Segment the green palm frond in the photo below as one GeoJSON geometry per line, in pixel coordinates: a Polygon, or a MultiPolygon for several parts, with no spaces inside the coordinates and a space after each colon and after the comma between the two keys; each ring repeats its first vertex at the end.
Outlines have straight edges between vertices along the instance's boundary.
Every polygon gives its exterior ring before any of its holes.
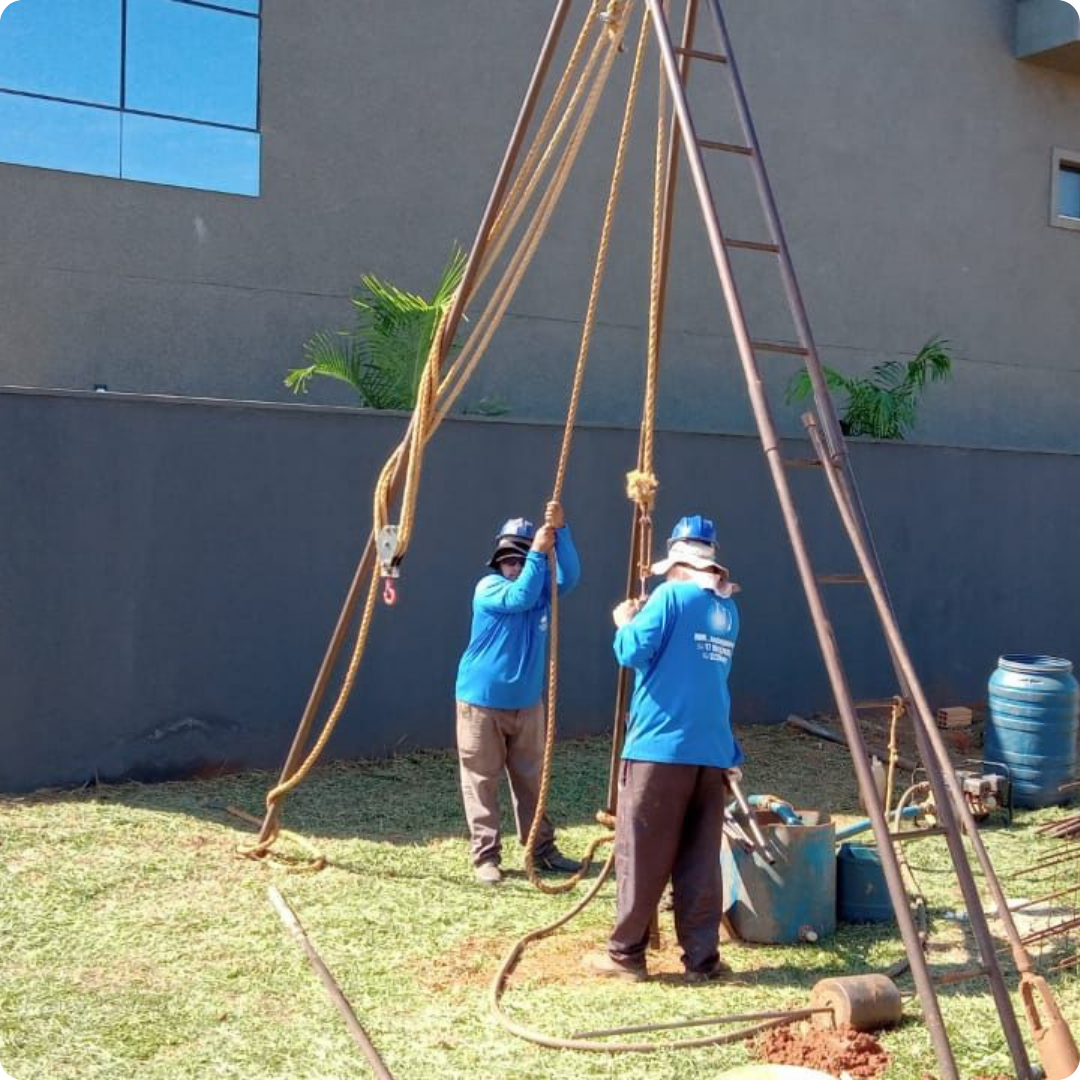
{"type": "MultiPolygon", "coordinates": [[[[807,400],[813,394],[813,386],[808,371],[804,368],[800,368],[788,382],[785,392],[785,400],[787,404],[794,404],[807,400]]],[[[823,364],[822,370],[828,389],[834,392],[839,391],[850,392],[850,380],[839,372],[823,364]]]]}
{"type": "MultiPolygon", "coordinates": [[[[840,422],[845,434],[852,436],[865,435],[886,440],[902,440],[915,424],[919,396],[928,382],[944,381],[950,377],[952,361],[947,338],[933,337],[924,344],[911,361],[888,360],[874,365],[866,376],[847,377],[827,367],[822,367],[828,388],[834,395],[845,394],[839,403],[840,422]]],[[[812,394],[812,385],[805,369],[801,369],[789,380],[784,398],[790,405],[807,399],[812,394]]]]}
{"type": "Polygon", "coordinates": [[[320,374],[352,384],[363,404],[373,408],[406,410],[414,407],[420,379],[439,323],[460,285],[466,261],[465,253],[455,245],[431,300],[370,274],[363,275],[352,302],[357,315],[353,330],[337,334],[317,333],[303,347],[308,366],[291,370],[286,376],[285,384],[298,393],[306,392],[311,378],[320,374]]]}

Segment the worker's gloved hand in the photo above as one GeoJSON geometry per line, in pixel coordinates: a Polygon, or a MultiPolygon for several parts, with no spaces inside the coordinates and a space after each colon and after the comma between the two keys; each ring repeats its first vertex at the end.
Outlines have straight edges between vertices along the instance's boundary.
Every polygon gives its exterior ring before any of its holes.
{"type": "Polygon", "coordinates": [[[640,609],[641,605],[641,601],[633,598],[622,602],[613,609],[612,616],[616,627],[621,627],[629,623],[640,609]]]}
{"type": "Polygon", "coordinates": [[[724,770],[725,776],[728,781],[737,783],[742,781],[743,774],[741,768],[737,767],[733,767],[724,770]]]}

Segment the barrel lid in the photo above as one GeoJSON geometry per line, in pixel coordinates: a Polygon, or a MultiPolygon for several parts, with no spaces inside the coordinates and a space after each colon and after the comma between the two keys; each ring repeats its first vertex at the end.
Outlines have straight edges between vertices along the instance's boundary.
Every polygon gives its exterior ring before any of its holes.
{"type": "Polygon", "coordinates": [[[1067,673],[1072,671],[1073,665],[1071,661],[1067,659],[1045,655],[1033,654],[1005,654],[999,657],[998,666],[1006,670],[1024,673],[1067,673]]]}

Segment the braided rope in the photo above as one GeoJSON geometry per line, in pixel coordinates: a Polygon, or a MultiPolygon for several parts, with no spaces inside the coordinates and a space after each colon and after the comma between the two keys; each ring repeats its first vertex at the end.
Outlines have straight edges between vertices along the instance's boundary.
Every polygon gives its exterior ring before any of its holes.
{"type": "MultiPolygon", "coordinates": [[[[461,352],[472,346],[482,328],[483,336],[464,370],[460,370],[460,355],[442,379],[439,374],[450,303],[439,320],[418,389],[417,404],[407,439],[393,451],[380,472],[373,495],[373,535],[390,520],[392,481],[404,454],[406,471],[397,557],[404,555],[413,528],[424,450],[485,351],[529,265],[564,188],[586,132],[591,123],[618,50],[619,36],[612,36],[610,23],[598,36],[598,46],[606,45],[606,52],[559,165],[533,221],[495,291],[500,300],[489,305],[461,352]]],[[[353,651],[339,692],[315,744],[296,771],[266,794],[268,812],[305,779],[324,750],[347,704],[367,644],[381,573],[376,560],[353,651]]],[[[264,857],[282,832],[278,823],[263,841],[240,851],[251,857],[264,857]]],[[[576,87],[568,113],[578,106],[595,65],[590,62],[576,87]]],[[[559,140],[570,122],[565,115],[553,138],[559,140]]],[[[623,0],[610,0],[610,5],[621,7],[623,0]]],[[[593,21],[595,2],[585,25],[593,21]]],[[[525,190],[536,188],[531,180],[525,190]]],[[[594,56],[605,52],[597,47],[594,56]]],[[[551,157],[547,150],[541,160],[551,157]]]]}
{"type": "MultiPolygon", "coordinates": [[[[585,317],[553,489],[552,501],[561,501],[585,372],[595,325],[599,296],[607,265],[612,228],[621,190],[644,58],[649,37],[648,15],[643,14],[641,26],[616,154],[585,317]]],[[[549,572],[551,583],[551,611],[547,690],[547,716],[545,743],[537,805],[525,846],[524,864],[528,880],[541,891],[550,894],[566,892],[575,887],[587,872],[597,847],[611,836],[600,837],[588,847],[579,871],[558,885],[550,885],[538,875],[535,865],[535,847],[547,804],[555,739],[558,686],[559,604],[556,557],[553,549],[549,556],[549,572]]]]}

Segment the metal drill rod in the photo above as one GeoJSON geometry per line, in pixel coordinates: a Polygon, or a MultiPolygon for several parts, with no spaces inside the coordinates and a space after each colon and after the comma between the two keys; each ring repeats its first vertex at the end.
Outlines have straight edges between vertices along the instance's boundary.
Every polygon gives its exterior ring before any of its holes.
{"type": "MultiPolygon", "coordinates": [[[[752,345],[692,118],[660,0],[645,0],[659,42],[664,71],[675,102],[684,147],[746,379],[752,407],[830,679],[852,753],[852,763],[878,839],[883,869],[901,934],[924,1005],[924,1013],[943,1080],[959,1080],[958,1070],[907,899],[896,854],[888,840],[888,827],[879,803],[848,684],[785,473],[777,434],[752,345]]],[[[752,130],[730,44],[722,47],[748,135],[752,130]]],[[[723,21],[715,0],[709,0],[724,40],[723,21]]],[[[755,151],[750,160],[760,162],[760,150],[753,135],[755,151]]],[[[774,234],[774,239],[783,248],[782,234],[774,234]]]]}
{"type": "MultiPolygon", "coordinates": [[[[904,697],[917,705],[913,726],[917,744],[935,800],[935,808],[939,821],[946,830],[946,840],[982,962],[988,969],[987,978],[1018,1075],[1025,1080],[1031,1076],[1031,1067],[1007,985],[996,959],[996,948],[968,860],[954,809],[958,800],[977,837],[978,829],[962,794],[949,780],[935,755],[931,738],[920,720],[924,714],[922,693],[906,650],[887,594],[882,584],[882,575],[873,550],[866,541],[868,530],[864,529],[847,491],[841,484],[839,469],[829,466],[825,444],[815,418],[807,414],[803,420],[815,450],[821,456],[827,480],[863,573],[870,588],[904,697]]],[[[982,865],[989,883],[993,874],[988,858],[982,865]]],[[[1030,966],[1014,928],[1015,946],[1030,966]]],[[[1002,923],[1008,929],[1011,919],[1003,918],[1002,923]]],[[[998,907],[1006,908],[1003,893],[998,907]]]]}
{"type": "MultiPolygon", "coordinates": [[[[658,315],[657,337],[661,340],[665,312],[679,162],[677,153],[678,131],[677,119],[670,126],[663,184],[663,212],[661,218],[658,315]]],[[[617,683],[607,804],[607,814],[615,815],[617,809],[619,764],[632,691],[633,673],[631,669],[620,668],[617,683]]],[[[638,521],[638,510],[635,505],[632,512],[630,550],[626,596],[632,598],[638,579],[641,557],[641,532],[638,521]]],[[[684,57],[682,70],[684,78],[689,79],[690,62],[689,53],[693,46],[698,0],[688,0],[683,27],[682,46],[684,57]]],[[[638,455],[638,470],[643,466],[643,429],[639,434],[638,455]]]]}
{"type": "MultiPolygon", "coordinates": [[[[472,286],[488,244],[489,234],[503,202],[526,132],[535,110],[573,0],[558,0],[503,160],[470,252],[454,304],[449,313],[443,338],[443,361],[450,350],[472,286]]],[[[362,589],[374,570],[374,537],[372,533],[368,537],[281,772],[279,784],[287,782],[300,765],[311,730],[355,612],[362,589]]],[[[398,463],[390,482],[390,499],[397,499],[404,479],[406,451],[416,419],[412,416],[399,448],[398,463]]],[[[282,805],[279,799],[267,812],[257,839],[264,844],[274,834],[282,805]]]]}

